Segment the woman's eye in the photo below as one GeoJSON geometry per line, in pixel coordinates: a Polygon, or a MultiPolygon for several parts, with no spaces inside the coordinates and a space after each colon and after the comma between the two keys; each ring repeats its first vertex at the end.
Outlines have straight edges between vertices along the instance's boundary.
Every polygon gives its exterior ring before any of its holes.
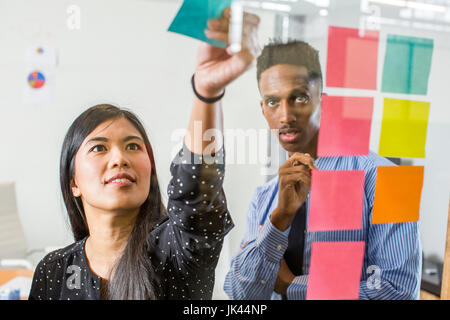
{"type": "Polygon", "coordinates": [[[299,96],[296,98],[296,102],[299,103],[305,104],[309,102],[309,97],[305,95],[301,95],[303,96],[299,96]]]}
{"type": "Polygon", "coordinates": [[[91,147],[91,151],[98,152],[104,151],[107,149],[102,145],[98,145],[94,146],[92,149],[91,147]]]}
{"type": "Polygon", "coordinates": [[[140,149],[140,146],[139,145],[135,143],[130,143],[132,144],[127,145],[127,149],[129,150],[133,150],[135,151],[140,149]]]}

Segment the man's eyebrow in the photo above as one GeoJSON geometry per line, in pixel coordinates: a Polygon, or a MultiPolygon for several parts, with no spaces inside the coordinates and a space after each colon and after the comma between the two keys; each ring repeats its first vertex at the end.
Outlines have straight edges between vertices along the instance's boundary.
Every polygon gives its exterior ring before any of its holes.
{"type": "MultiPolygon", "coordinates": [[[[303,93],[310,90],[310,87],[307,85],[302,85],[304,86],[297,87],[293,89],[289,92],[289,95],[301,93],[303,93]]],[[[265,95],[263,97],[264,100],[269,99],[279,99],[280,97],[279,95],[269,94],[265,95]]]]}
{"type": "Polygon", "coordinates": [[[299,87],[298,87],[292,90],[291,93],[291,94],[300,93],[304,93],[305,91],[309,91],[310,89],[311,88],[307,85],[299,87]]]}
{"type": "Polygon", "coordinates": [[[279,97],[279,96],[271,94],[267,94],[269,95],[264,95],[263,98],[264,100],[269,99],[278,99],[279,97]]]}

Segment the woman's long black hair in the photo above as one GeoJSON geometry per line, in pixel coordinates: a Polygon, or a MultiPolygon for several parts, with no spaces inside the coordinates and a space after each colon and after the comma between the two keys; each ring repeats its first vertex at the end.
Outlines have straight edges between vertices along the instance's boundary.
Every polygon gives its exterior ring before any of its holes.
{"type": "Polygon", "coordinates": [[[135,300],[148,299],[156,299],[158,286],[154,281],[154,271],[148,255],[152,248],[148,248],[147,238],[152,229],[166,217],[166,211],[162,199],[156,172],[154,157],[148,137],[142,124],[132,112],[107,104],[92,106],[80,115],[73,123],[65,136],[60,159],[60,182],[62,193],[75,241],[83,239],[89,235],[89,230],[81,198],[73,196],[70,182],[74,175],[76,153],[87,136],[99,125],[105,121],[124,117],[132,123],[143,137],[151,163],[150,191],[147,198],[141,207],[139,214],[124,251],[113,269],[112,276],[107,287],[107,299],[122,300],[131,299],[135,300]]]}

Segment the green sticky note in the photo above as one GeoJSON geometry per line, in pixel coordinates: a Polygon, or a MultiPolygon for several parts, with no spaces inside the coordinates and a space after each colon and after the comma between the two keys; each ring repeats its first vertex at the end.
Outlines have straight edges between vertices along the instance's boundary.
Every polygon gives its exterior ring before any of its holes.
{"type": "Polygon", "coordinates": [[[389,157],[425,158],[425,145],[429,114],[430,103],[417,101],[403,100],[388,98],[384,98],[384,105],[379,148],[379,155],[389,157]]]}
{"type": "Polygon", "coordinates": [[[214,18],[218,18],[222,16],[222,13],[225,8],[231,5],[231,0],[184,0],[183,4],[172,22],[168,30],[169,31],[185,35],[208,43],[215,46],[224,48],[228,45],[225,42],[208,39],[204,33],[204,30],[207,29],[207,21],[214,18]]]}
{"type": "Polygon", "coordinates": [[[427,95],[428,82],[431,65],[433,49],[433,39],[420,38],[395,35],[388,35],[382,81],[382,92],[424,95],[427,95]]]}

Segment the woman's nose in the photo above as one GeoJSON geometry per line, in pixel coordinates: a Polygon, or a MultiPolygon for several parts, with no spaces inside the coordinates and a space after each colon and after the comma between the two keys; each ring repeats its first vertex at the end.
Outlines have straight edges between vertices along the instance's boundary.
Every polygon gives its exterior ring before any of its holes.
{"type": "Polygon", "coordinates": [[[129,159],[128,159],[123,151],[117,148],[114,148],[111,153],[111,158],[109,164],[109,165],[111,168],[118,167],[129,167],[130,165],[129,159]]]}

